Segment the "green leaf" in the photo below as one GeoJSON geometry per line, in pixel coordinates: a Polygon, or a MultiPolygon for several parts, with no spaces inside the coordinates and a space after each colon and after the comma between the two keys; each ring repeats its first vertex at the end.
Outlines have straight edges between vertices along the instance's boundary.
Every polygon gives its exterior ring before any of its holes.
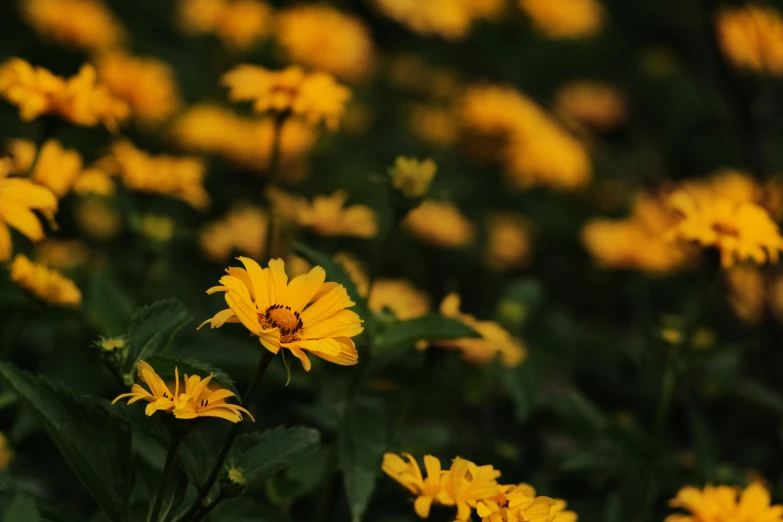
{"type": "Polygon", "coordinates": [[[27,494],[19,493],[14,498],[4,513],[3,522],[39,522],[41,519],[35,500],[27,494]]]}
{"type": "Polygon", "coordinates": [[[736,383],[733,387],[734,394],[750,402],[767,409],[779,415],[783,415],[783,398],[772,390],[756,382],[743,380],[736,383]]]}
{"type": "Polygon", "coordinates": [[[339,436],[339,456],[352,522],[360,522],[375,488],[376,478],[380,471],[383,457],[389,446],[389,427],[388,414],[385,404],[381,401],[371,397],[358,397],[346,410],[339,436]]]}
{"type": "Polygon", "coordinates": [[[119,521],[123,518],[130,490],[129,472],[130,466],[129,450],[130,446],[129,431],[110,417],[102,407],[84,398],[77,398],[70,392],[52,384],[43,378],[38,378],[7,363],[0,363],[0,377],[14,390],[54,441],[63,456],[85,487],[104,510],[111,520],[119,521]]]}
{"type": "Polygon", "coordinates": [[[177,368],[181,380],[184,374],[206,377],[210,374],[214,374],[212,381],[218,383],[238,395],[235,384],[228,374],[221,369],[195,359],[160,356],[156,356],[145,359],[155,370],[158,374],[165,378],[171,378],[172,382],[175,374],[174,369],[177,368]]]}
{"type": "Polygon", "coordinates": [[[320,433],[312,428],[279,426],[261,433],[253,433],[240,436],[233,448],[229,460],[229,466],[239,468],[245,476],[247,487],[256,487],[263,486],[263,481],[279,471],[291,465],[297,458],[314,453],[320,447],[320,433]]]}
{"type": "MultiPolygon", "coordinates": [[[[172,512],[183,502],[188,485],[188,481],[184,473],[179,469],[175,467],[163,498],[162,503],[162,508],[160,514],[160,520],[166,520],[168,514],[172,512]]],[[[153,507],[150,504],[149,509],[153,507]]]]}
{"type": "Polygon", "coordinates": [[[133,313],[134,305],[131,299],[118,285],[114,279],[108,272],[104,271],[93,275],[86,293],[84,303],[84,308],[91,324],[104,336],[115,336],[124,334],[126,330],[133,313]]]}
{"type": "Polygon", "coordinates": [[[535,361],[531,359],[513,368],[504,369],[503,377],[503,381],[505,388],[513,403],[515,416],[518,421],[524,421],[532,411],[536,403],[539,390],[539,377],[536,372],[535,361]]]}
{"type": "Polygon", "coordinates": [[[420,340],[437,340],[446,339],[477,338],[481,336],[474,330],[460,321],[437,314],[430,314],[419,318],[392,323],[377,335],[375,341],[375,345],[379,349],[413,344],[420,340]]]}
{"type": "Polygon", "coordinates": [[[140,308],[133,315],[128,332],[128,338],[130,342],[129,353],[124,369],[125,374],[135,372],[135,367],[139,360],[145,360],[155,355],[159,355],[164,353],[179,330],[193,318],[181,302],[168,298],[140,308]]]}

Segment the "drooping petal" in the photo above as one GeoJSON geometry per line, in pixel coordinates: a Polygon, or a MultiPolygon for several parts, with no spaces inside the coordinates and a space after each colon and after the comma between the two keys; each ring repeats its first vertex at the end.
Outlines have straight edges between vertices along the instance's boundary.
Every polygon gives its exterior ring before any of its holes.
{"type": "Polygon", "coordinates": [[[0,218],[7,223],[10,227],[14,228],[26,236],[32,241],[39,241],[43,239],[44,235],[43,228],[37,216],[28,208],[17,203],[3,201],[3,206],[0,210],[0,218]]]}

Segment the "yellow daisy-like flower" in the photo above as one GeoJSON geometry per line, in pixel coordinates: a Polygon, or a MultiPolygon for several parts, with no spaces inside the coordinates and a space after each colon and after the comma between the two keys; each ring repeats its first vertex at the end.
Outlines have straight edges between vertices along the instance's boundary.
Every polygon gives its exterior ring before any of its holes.
{"type": "Polygon", "coordinates": [[[546,36],[553,39],[576,38],[588,37],[597,33],[603,24],[604,14],[603,6],[596,0],[519,0],[520,7],[531,19],[535,27],[546,36]]]}
{"type": "Polygon", "coordinates": [[[276,211],[299,227],[323,236],[348,236],[364,238],[374,238],[378,232],[377,216],[373,210],[364,205],[345,205],[349,194],[345,191],[337,191],[330,196],[323,195],[317,196],[310,202],[301,196],[291,195],[273,187],[268,193],[276,211]]]}
{"type": "Polygon", "coordinates": [[[265,240],[267,234],[268,218],[265,212],[261,209],[249,206],[237,206],[230,210],[228,214],[220,220],[206,225],[201,229],[199,243],[202,250],[206,253],[208,258],[216,262],[222,262],[228,259],[233,250],[254,258],[260,258],[266,249],[265,240]]]}
{"type": "Polygon", "coordinates": [[[375,4],[381,12],[390,18],[406,26],[415,32],[424,35],[437,35],[449,40],[456,40],[464,38],[468,35],[472,24],[476,19],[482,18],[493,19],[503,10],[503,0],[431,0],[424,2],[417,0],[375,0],[375,4]]]}
{"type": "Polygon", "coordinates": [[[470,520],[471,508],[476,508],[479,502],[497,494],[498,488],[497,478],[502,474],[490,465],[479,466],[467,460],[457,457],[453,461],[450,469],[444,479],[444,484],[449,497],[453,500],[457,507],[457,519],[463,521],[470,520]]]}
{"type": "Polygon", "coordinates": [[[248,50],[262,38],[269,35],[273,26],[273,10],[267,3],[251,0],[183,0],[180,4],[178,11],[178,21],[184,32],[195,35],[200,34],[214,34],[226,47],[237,50],[248,50]]]}
{"type": "Polygon", "coordinates": [[[280,71],[271,71],[258,66],[244,64],[239,66],[222,76],[222,83],[229,88],[229,99],[233,101],[253,101],[254,111],[260,114],[271,112],[281,114],[289,111],[302,117],[312,124],[316,124],[323,120],[329,129],[336,130],[339,126],[340,119],[345,111],[345,105],[351,96],[350,89],[336,82],[333,77],[325,73],[305,73],[303,69],[293,66],[280,71]]]}
{"type": "Polygon", "coordinates": [[[149,391],[139,384],[134,383],[130,392],[120,395],[113,400],[112,405],[123,398],[130,398],[128,405],[141,400],[148,403],[145,409],[146,416],[150,416],[159,411],[169,412],[177,419],[187,420],[202,417],[213,417],[220,418],[236,423],[243,420],[243,414],[247,414],[254,422],[255,420],[248,410],[238,405],[229,403],[225,400],[235,396],[234,392],[221,387],[210,388],[210,382],[213,377],[212,373],[206,377],[184,375],[184,391],[181,388],[178,370],[175,366],[175,385],[173,394],[170,388],[148,363],[140,360],[137,366],[138,376],[149,387],[149,391]]]}
{"type": "Polygon", "coordinates": [[[717,34],[721,49],[730,62],[739,68],[762,72],[775,76],[783,76],[783,18],[778,10],[771,7],[750,4],[740,7],[722,9],[717,19],[717,34]]]}
{"type": "Polygon", "coordinates": [[[11,159],[0,159],[0,262],[10,259],[12,252],[12,243],[9,227],[17,230],[34,242],[41,241],[44,237],[44,231],[33,210],[38,210],[51,220],[58,207],[57,198],[48,188],[38,185],[27,179],[8,177],[12,167],[11,159]]]}
{"type": "Polygon", "coordinates": [[[489,216],[487,220],[487,237],[486,260],[490,267],[497,270],[506,270],[523,268],[529,263],[533,247],[531,235],[531,226],[528,220],[519,215],[511,213],[497,213],[489,216]]]}
{"type": "Polygon", "coordinates": [[[556,513],[558,502],[548,497],[542,496],[536,496],[535,490],[527,484],[500,486],[497,495],[477,503],[477,513],[482,522],[553,522],[557,520],[561,522],[567,522],[568,518],[558,519],[556,513]]]}
{"type": "Polygon", "coordinates": [[[753,203],[737,203],[727,198],[713,197],[708,194],[680,190],[673,193],[668,200],[670,206],[680,214],[680,219],[667,236],[670,238],[697,243],[703,247],[715,247],[720,251],[722,267],[728,268],[736,262],[748,259],[760,264],[768,262],[776,263],[783,248],[783,239],[776,224],[765,209],[753,203]]]}
{"type": "Polygon", "coordinates": [[[75,214],[75,219],[81,232],[92,239],[99,241],[107,241],[117,236],[123,228],[123,220],[121,214],[112,202],[98,198],[86,198],[78,203],[75,214]]]}
{"type": "Polygon", "coordinates": [[[92,51],[118,46],[124,37],[124,30],[110,9],[101,0],[26,0],[21,3],[24,17],[42,37],[72,47],[92,51]]]}
{"type": "Polygon", "coordinates": [[[441,248],[457,248],[466,246],[474,240],[476,233],[476,227],[453,203],[428,200],[407,214],[403,223],[405,227],[416,236],[425,242],[441,248]]]}
{"type": "Polygon", "coordinates": [[[665,522],[779,522],[783,521],[783,505],[772,505],[769,491],[759,483],[754,483],[744,489],[728,486],[714,486],[708,485],[701,489],[691,486],[682,487],[675,498],[669,502],[672,507],[682,508],[691,514],[673,514],[666,517],[665,522]]]}
{"type": "Polygon", "coordinates": [[[116,190],[116,184],[109,174],[98,168],[87,168],[75,181],[72,188],[73,192],[81,196],[94,195],[105,197],[113,195],[116,190]]]}
{"type": "Polygon", "coordinates": [[[401,320],[408,320],[423,316],[429,312],[431,307],[429,295],[413,286],[407,279],[378,279],[373,284],[368,303],[369,308],[374,312],[381,312],[387,309],[391,310],[395,317],[401,320]]]}
{"type": "Polygon", "coordinates": [[[562,87],[556,94],[555,111],[568,121],[577,122],[601,130],[606,130],[616,126],[624,120],[626,115],[626,104],[624,96],[615,88],[606,84],[582,81],[568,84],[562,87]]]}
{"type": "MultiPolygon", "coordinates": [[[[50,138],[42,146],[32,176],[33,180],[42,185],[49,188],[59,199],[65,196],[71,189],[82,172],[82,158],[78,151],[66,149],[56,140],[50,138]]],[[[11,140],[8,146],[10,154],[14,162],[14,173],[19,174],[26,174],[32,166],[36,153],[36,146],[33,142],[26,140],[11,140]]]]}
{"type": "Polygon", "coordinates": [[[80,291],[73,281],[64,277],[58,272],[49,269],[42,265],[34,263],[22,254],[18,254],[10,264],[10,279],[33,294],[40,299],[51,304],[62,306],[77,306],[81,304],[82,296],[80,291]]]}
{"type": "Polygon", "coordinates": [[[408,198],[420,198],[425,196],[428,192],[437,171],[437,166],[432,159],[418,160],[414,158],[406,158],[401,156],[396,158],[395,165],[390,171],[393,188],[401,193],[408,198]]]}
{"type": "Polygon", "coordinates": [[[386,453],[383,460],[382,469],[386,474],[406,488],[417,497],[414,503],[414,510],[420,518],[428,518],[433,503],[449,506],[455,503],[444,489],[443,478],[444,473],[441,468],[441,463],[437,458],[430,455],[424,455],[424,462],[428,477],[424,478],[417,462],[410,454],[402,453],[408,462],[394,453],[386,453]]]}
{"type": "Polygon", "coordinates": [[[307,352],[328,361],[343,366],[355,365],[358,361],[358,355],[352,338],[363,331],[361,318],[354,312],[347,309],[355,305],[342,285],[325,282],[326,274],[322,267],[316,266],[307,274],[298,276],[288,281],[283,260],[275,258],[269,262],[269,267],[262,269],[254,260],[244,257],[239,257],[245,268],[230,267],[220,281],[221,285],[210,288],[206,293],[224,292],[228,307],[200,325],[208,324],[217,329],[227,322],[239,322],[258,338],[263,347],[276,354],[283,348],[288,350],[301,361],[306,372],[312,368],[307,352]]]}
{"type": "Polygon", "coordinates": [[[426,143],[442,147],[448,147],[454,144],[458,137],[459,125],[454,113],[451,109],[437,106],[423,105],[418,105],[411,108],[409,115],[409,129],[415,136],[426,143]]]}

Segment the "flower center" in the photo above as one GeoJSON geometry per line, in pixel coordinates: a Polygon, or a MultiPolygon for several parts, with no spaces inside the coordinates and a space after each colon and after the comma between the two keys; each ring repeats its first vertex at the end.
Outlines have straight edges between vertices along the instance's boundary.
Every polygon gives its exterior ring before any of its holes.
{"type": "Polygon", "coordinates": [[[719,223],[720,222],[712,224],[712,229],[717,233],[722,235],[726,235],[734,237],[739,237],[739,230],[731,224],[719,223]]]}
{"type": "Polygon", "coordinates": [[[276,304],[269,307],[260,318],[264,329],[275,328],[279,329],[281,342],[292,342],[300,339],[299,334],[304,325],[302,320],[298,311],[292,310],[290,306],[285,306],[281,304],[276,304]]]}
{"type": "Polygon", "coordinates": [[[490,498],[489,500],[493,501],[501,508],[505,507],[508,503],[508,501],[506,497],[503,493],[499,493],[494,497],[490,498]]]}

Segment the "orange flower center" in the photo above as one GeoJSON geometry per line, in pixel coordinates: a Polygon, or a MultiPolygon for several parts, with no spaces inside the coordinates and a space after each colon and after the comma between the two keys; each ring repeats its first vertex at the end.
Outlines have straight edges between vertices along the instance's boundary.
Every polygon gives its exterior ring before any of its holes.
{"type": "Polygon", "coordinates": [[[290,306],[285,306],[280,304],[276,304],[269,307],[260,318],[263,329],[278,328],[280,332],[280,341],[286,343],[296,341],[300,339],[299,334],[303,327],[303,322],[298,311],[292,310],[290,306]]]}
{"type": "Polygon", "coordinates": [[[508,503],[508,501],[506,497],[503,493],[498,493],[497,495],[489,499],[489,500],[493,501],[501,508],[505,507],[508,503]]]}

